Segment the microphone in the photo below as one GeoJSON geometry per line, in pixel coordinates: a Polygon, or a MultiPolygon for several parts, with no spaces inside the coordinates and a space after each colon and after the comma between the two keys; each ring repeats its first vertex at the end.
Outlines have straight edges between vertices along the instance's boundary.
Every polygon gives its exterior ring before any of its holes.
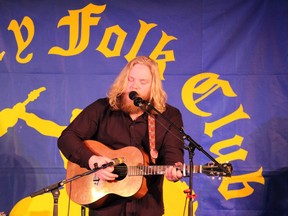
{"type": "Polygon", "coordinates": [[[134,101],[134,105],[137,106],[142,106],[143,104],[143,99],[140,97],[139,96],[137,92],[135,91],[131,91],[129,94],[129,98],[134,101]]]}
{"type": "Polygon", "coordinates": [[[111,159],[114,167],[115,166],[116,166],[120,164],[124,163],[125,159],[124,161],[124,157],[118,157],[120,158],[115,158],[111,159]]]}
{"type": "Polygon", "coordinates": [[[124,157],[120,157],[118,158],[114,158],[110,160],[112,161],[104,164],[100,167],[98,167],[98,164],[96,163],[94,163],[94,170],[98,170],[100,168],[100,169],[104,169],[110,166],[116,166],[120,164],[124,163],[124,157]]]}
{"type": "MultiPolygon", "coordinates": [[[[111,162],[104,164],[100,167],[100,168],[104,169],[110,166],[116,166],[120,164],[124,163],[124,157],[118,157],[120,158],[115,158],[111,159],[111,162]]],[[[97,170],[97,164],[94,164],[94,165],[97,170]]]]}

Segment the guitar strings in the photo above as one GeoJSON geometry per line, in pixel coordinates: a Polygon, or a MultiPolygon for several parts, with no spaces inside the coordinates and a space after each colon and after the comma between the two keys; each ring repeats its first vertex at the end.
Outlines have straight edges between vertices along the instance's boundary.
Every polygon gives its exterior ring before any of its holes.
{"type": "Polygon", "coordinates": [[[128,166],[130,167],[124,166],[115,166],[114,173],[118,174],[118,176],[122,176],[121,177],[129,175],[131,176],[135,176],[139,175],[139,176],[143,175],[147,175],[152,174],[159,175],[164,174],[165,170],[170,166],[168,165],[154,165],[146,166],[142,165],[140,166],[128,166]]]}

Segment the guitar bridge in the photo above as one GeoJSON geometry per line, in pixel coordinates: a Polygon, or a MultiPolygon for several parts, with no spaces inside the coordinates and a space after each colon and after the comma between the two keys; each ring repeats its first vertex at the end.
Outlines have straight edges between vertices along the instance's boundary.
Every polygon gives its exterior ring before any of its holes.
{"type": "Polygon", "coordinates": [[[100,180],[96,175],[95,175],[94,174],[93,181],[95,185],[98,185],[100,180]]]}

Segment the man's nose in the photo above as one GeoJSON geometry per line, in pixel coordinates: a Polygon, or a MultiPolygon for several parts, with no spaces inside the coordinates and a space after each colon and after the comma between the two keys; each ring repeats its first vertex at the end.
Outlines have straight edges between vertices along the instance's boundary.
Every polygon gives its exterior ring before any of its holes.
{"type": "Polygon", "coordinates": [[[138,81],[134,81],[132,85],[132,87],[134,90],[138,90],[139,88],[139,82],[138,81]]]}

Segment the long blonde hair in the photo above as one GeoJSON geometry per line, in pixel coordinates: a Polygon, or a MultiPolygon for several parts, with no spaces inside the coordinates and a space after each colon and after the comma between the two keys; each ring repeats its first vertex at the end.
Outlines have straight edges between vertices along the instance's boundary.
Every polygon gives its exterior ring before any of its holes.
{"type": "Polygon", "coordinates": [[[120,99],[122,94],[125,90],[128,84],[128,77],[131,70],[134,65],[139,64],[146,65],[150,70],[152,76],[152,80],[151,91],[149,102],[162,114],[166,109],[167,95],[163,88],[160,76],[157,62],[146,56],[138,56],[132,60],[128,63],[126,65],[122,70],[111,86],[107,94],[111,108],[115,110],[120,110],[120,99]]]}

